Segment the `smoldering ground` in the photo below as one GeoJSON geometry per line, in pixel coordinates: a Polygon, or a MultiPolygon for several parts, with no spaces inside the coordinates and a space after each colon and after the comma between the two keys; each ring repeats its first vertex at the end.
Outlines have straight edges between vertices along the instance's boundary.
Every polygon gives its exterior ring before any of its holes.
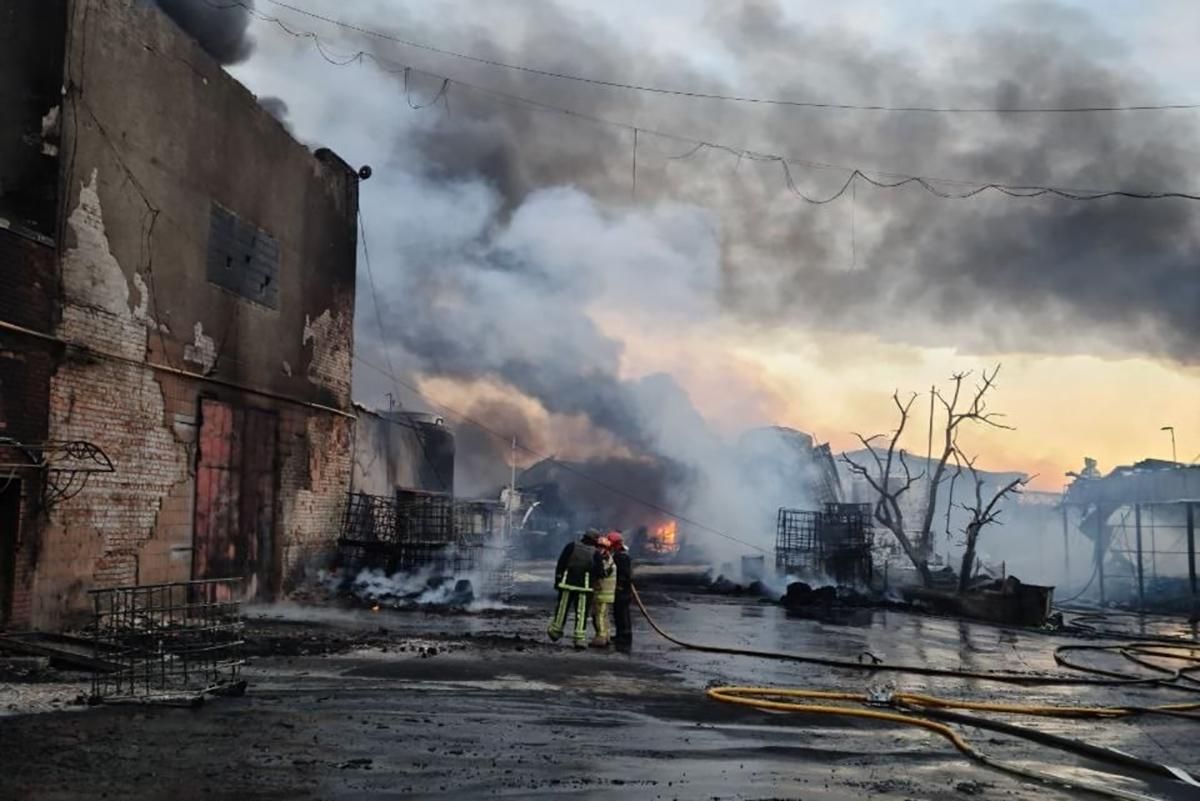
{"type": "MultiPolygon", "coordinates": [[[[968,181],[933,183],[952,193],[986,182],[1088,189],[1189,190],[1198,145],[1191,113],[892,113],[733,103],[633,92],[467,62],[373,37],[321,28],[345,52],[362,49],[415,70],[361,79],[318,60],[304,74],[304,96],[279,93],[306,116],[313,138],[370,155],[377,176],[362,189],[371,224],[385,336],[398,369],[412,379],[490,380],[553,416],[584,419],[633,455],[683,465],[694,479],[664,498],[697,517],[709,514],[735,528],[745,497],[729,503],[743,484],[728,467],[728,442],[702,419],[673,375],[637,376],[626,369],[628,332],[671,332],[700,339],[724,326],[864,329],[892,340],[955,346],[967,352],[1010,350],[1139,354],[1193,362],[1200,333],[1200,283],[1190,279],[1198,246],[1193,206],[1180,200],[1014,198],[987,191],[966,200],[944,200],[913,186],[885,191],[860,180],[832,204],[810,205],[791,192],[778,162],[755,159],[754,152],[787,155],[795,189],[817,199],[833,194],[855,166],[884,181],[881,170],[968,181]],[[635,193],[634,132],[499,98],[468,85],[638,126],[635,193]],[[741,154],[659,136],[657,130],[746,149],[741,154]]],[[[782,3],[765,2],[705,5],[703,23],[674,38],[611,25],[599,14],[563,4],[432,16],[416,4],[382,3],[326,10],[360,25],[490,59],[655,86],[813,101],[984,108],[1108,106],[1169,100],[1086,10],[1052,3],[1002,5],[936,40],[884,47],[852,31],[797,18],[782,3]]],[[[379,363],[380,340],[373,314],[359,315],[359,351],[379,363]]],[[[361,369],[358,381],[381,395],[389,380],[361,369]]],[[[298,60],[308,44],[285,41],[275,51],[298,60]]]]}

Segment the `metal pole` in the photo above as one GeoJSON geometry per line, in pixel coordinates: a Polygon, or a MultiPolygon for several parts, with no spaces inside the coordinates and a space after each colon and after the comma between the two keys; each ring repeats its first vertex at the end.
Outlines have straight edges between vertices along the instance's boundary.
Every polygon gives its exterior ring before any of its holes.
{"type": "Polygon", "coordinates": [[[1064,553],[1064,576],[1063,585],[1069,584],[1070,578],[1069,537],[1068,507],[1065,502],[1062,505],[1062,526],[1064,553]]]}
{"type": "Polygon", "coordinates": [[[1106,532],[1104,508],[1097,504],[1096,511],[1097,516],[1094,559],[1097,573],[1100,603],[1104,604],[1106,600],[1105,591],[1104,559],[1106,550],[1105,536],[1106,532]]]}
{"type": "Polygon", "coordinates": [[[1139,609],[1144,609],[1144,583],[1143,560],[1143,544],[1141,518],[1141,504],[1135,504],[1135,529],[1136,539],[1137,571],[1139,609]]]}
{"type": "Polygon", "coordinates": [[[1175,430],[1173,426],[1162,426],[1160,430],[1169,432],[1171,437],[1172,451],[1172,461],[1173,465],[1177,465],[1178,463],[1176,451],[1176,447],[1175,430]]]}
{"type": "Polygon", "coordinates": [[[513,436],[510,455],[510,486],[506,507],[506,531],[505,544],[511,543],[513,535],[513,508],[516,501],[516,455],[517,439],[513,436]]]}
{"type": "Polygon", "coordinates": [[[1196,556],[1194,503],[1190,502],[1186,504],[1186,519],[1189,575],[1193,604],[1195,606],[1198,594],[1197,583],[1196,556]]]}
{"type": "Polygon", "coordinates": [[[1156,582],[1158,578],[1157,567],[1157,547],[1155,506],[1150,504],[1149,511],[1149,523],[1150,539],[1151,571],[1152,581],[1156,582]]]}

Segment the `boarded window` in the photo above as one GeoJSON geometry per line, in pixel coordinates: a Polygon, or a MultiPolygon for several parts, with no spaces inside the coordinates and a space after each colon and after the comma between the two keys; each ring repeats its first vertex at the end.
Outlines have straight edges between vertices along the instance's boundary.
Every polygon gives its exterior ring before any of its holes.
{"type": "Polygon", "coordinates": [[[246,299],[273,309],[278,309],[279,248],[277,241],[264,231],[214,203],[211,209],[207,267],[207,277],[209,281],[246,299]]]}

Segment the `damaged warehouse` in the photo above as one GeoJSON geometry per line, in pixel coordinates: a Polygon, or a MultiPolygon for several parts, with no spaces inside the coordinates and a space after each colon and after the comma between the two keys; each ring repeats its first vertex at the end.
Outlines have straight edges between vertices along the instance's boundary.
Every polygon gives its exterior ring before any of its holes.
{"type": "Polygon", "coordinates": [[[1079,594],[1093,596],[1102,604],[1118,601],[1133,608],[1190,613],[1194,621],[1200,614],[1200,586],[1197,579],[1196,530],[1200,509],[1200,466],[1149,458],[1102,475],[1090,458],[1065,490],[1061,508],[1064,541],[1072,529],[1089,541],[1091,553],[1082,552],[1080,561],[1090,565],[1090,575],[1079,594]]]}
{"type": "Polygon", "coordinates": [[[4,22],[28,33],[4,50],[0,81],[8,109],[1,127],[0,259],[5,290],[0,301],[0,461],[4,462],[0,530],[0,619],[16,626],[55,627],[87,610],[89,588],[244,576],[249,596],[270,598],[332,552],[350,483],[354,413],[350,401],[359,176],[331,151],[303,147],[186,34],[155,8],[133,3],[50,2],[9,5],[4,22]],[[62,442],[86,442],[113,465],[57,500],[47,490],[48,477],[73,465],[56,461],[55,448],[62,442]]]}
{"type": "Polygon", "coordinates": [[[32,0],[1,5],[0,221],[0,799],[448,800],[487,798],[956,801],[1193,801],[1200,783],[1200,643],[1194,537],[1200,455],[1189,465],[1198,392],[1191,293],[1200,195],[1173,191],[1200,140],[1191,108],[1143,108],[1172,84],[1145,76],[1127,20],[1063,0],[972,9],[943,0],[918,13],[889,2],[615,3],[483,4],[470,0],[32,0]],[[1085,448],[1116,470],[1067,473],[1085,448]],[[937,165],[940,179],[891,171],[937,165]]]}

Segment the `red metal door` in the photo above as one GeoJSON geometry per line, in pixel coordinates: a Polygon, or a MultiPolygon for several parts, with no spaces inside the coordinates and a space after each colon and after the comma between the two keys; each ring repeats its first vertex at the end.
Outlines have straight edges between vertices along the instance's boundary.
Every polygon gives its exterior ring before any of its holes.
{"type": "Polygon", "coordinates": [[[248,597],[270,598],[278,588],[279,583],[273,572],[275,546],[274,527],[276,464],[277,418],[273,413],[255,409],[246,409],[245,416],[242,457],[240,521],[247,547],[247,575],[251,583],[247,587],[248,597]]]}
{"type": "Polygon", "coordinates": [[[199,433],[199,459],[196,478],[193,575],[196,579],[244,577],[246,597],[268,596],[273,588],[272,573],[274,541],[274,498],[277,427],[275,415],[261,410],[237,408],[219,401],[204,399],[201,403],[201,423],[199,433]]]}

